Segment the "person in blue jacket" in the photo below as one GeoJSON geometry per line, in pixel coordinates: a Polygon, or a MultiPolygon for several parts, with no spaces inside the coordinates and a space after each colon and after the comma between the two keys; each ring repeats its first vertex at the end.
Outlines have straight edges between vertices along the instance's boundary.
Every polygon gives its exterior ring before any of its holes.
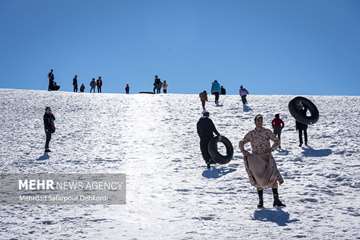
{"type": "Polygon", "coordinates": [[[212,82],[211,93],[211,94],[215,95],[215,104],[218,105],[220,92],[221,92],[221,87],[217,80],[215,80],[212,82]]]}

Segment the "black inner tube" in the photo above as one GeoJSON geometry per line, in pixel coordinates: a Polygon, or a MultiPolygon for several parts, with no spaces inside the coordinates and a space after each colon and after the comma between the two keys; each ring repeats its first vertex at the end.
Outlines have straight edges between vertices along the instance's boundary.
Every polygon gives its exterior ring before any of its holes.
{"type": "Polygon", "coordinates": [[[298,96],[293,99],[289,102],[288,106],[290,113],[297,121],[307,125],[314,124],[318,121],[319,117],[319,112],[317,108],[314,103],[313,103],[308,99],[307,98],[298,96]],[[302,107],[304,107],[308,109],[308,111],[312,114],[309,116],[304,116],[301,112],[302,107]]]}
{"type": "Polygon", "coordinates": [[[208,147],[208,151],[213,161],[219,164],[225,164],[230,162],[233,156],[233,148],[232,144],[229,139],[225,138],[227,137],[222,136],[220,141],[219,141],[218,137],[215,137],[209,142],[208,147]],[[226,154],[225,156],[219,153],[218,148],[217,150],[217,145],[219,142],[223,143],[225,145],[226,149],[226,154]]]}

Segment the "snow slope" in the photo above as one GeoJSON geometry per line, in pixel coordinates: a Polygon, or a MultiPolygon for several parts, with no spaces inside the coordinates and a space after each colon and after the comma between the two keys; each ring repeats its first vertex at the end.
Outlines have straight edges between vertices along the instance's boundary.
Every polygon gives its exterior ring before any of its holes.
{"type": "Polygon", "coordinates": [[[0,239],[248,239],[360,239],[360,97],[342,97],[308,96],[318,106],[321,116],[317,124],[308,128],[310,148],[299,148],[295,123],[287,110],[287,103],[294,96],[248,96],[250,109],[243,109],[238,96],[222,96],[223,107],[215,107],[213,102],[208,103],[208,109],[220,133],[231,140],[235,149],[234,159],[227,165],[219,165],[210,170],[206,169],[199,150],[196,123],[201,114],[200,102],[197,95],[152,95],[90,94],[2,89],[0,93],[0,136],[1,141],[0,158],[1,173],[30,173],[43,172],[66,173],[125,173],[127,177],[127,205],[95,206],[68,205],[50,206],[0,205],[0,239]],[[279,188],[280,197],[288,206],[281,210],[273,209],[271,189],[265,191],[265,210],[256,210],[257,195],[255,190],[249,183],[238,147],[238,142],[246,132],[254,128],[253,117],[258,113],[264,114],[266,126],[269,127],[274,113],[281,113],[286,125],[282,137],[284,152],[275,152],[274,155],[286,183],[279,188]],[[45,106],[51,106],[55,115],[57,130],[50,145],[52,152],[48,160],[43,155],[44,135],[42,119],[45,106]]]}

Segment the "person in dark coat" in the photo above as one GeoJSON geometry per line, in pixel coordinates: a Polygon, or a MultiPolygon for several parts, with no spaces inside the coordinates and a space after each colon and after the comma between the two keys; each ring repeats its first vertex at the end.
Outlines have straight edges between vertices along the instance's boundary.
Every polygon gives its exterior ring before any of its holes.
{"type": "Polygon", "coordinates": [[[218,138],[222,138],[220,134],[217,130],[213,122],[209,117],[209,112],[207,111],[203,111],[203,115],[199,120],[197,123],[197,131],[198,135],[200,138],[200,149],[204,160],[205,160],[208,169],[210,168],[210,164],[214,164],[208,151],[208,144],[213,137],[214,137],[214,133],[218,138]]]}
{"type": "Polygon", "coordinates": [[[54,75],[53,70],[52,68],[48,74],[48,91],[50,91],[54,90],[55,83],[54,80],[54,75]]]}
{"type": "Polygon", "coordinates": [[[220,94],[221,95],[226,95],[226,89],[222,86],[221,85],[220,94]]]}
{"type": "Polygon", "coordinates": [[[157,76],[159,75],[155,75],[155,77],[153,85],[154,86],[153,91],[154,95],[156,93],[160,93],[162,83],[159,77],[157,76]]]}
{"type": "Polygon", "coordinates": [[[78,87],[77,76],[76,74],[73,79],[73,92],[77,92],[78,91],[78,87]]]}
{"type": "Polygon", "coordinates": [[[95,91],[96,83],[95,78],[93,78],[90,83],[90,94],[91,92],[95,93],[95,91]]]}
{"type": "Polygon", "coordinates": [[[103,92],[102,91],[102,86],[103,82],[102,84],[102,79],[100,75],[96,81],[97,91],[99,93],[103,92]]]}
{"type": "MultiPolygon", "coordinates": [[[[296,120],[296,128],[299,132],[299,147],[301,147],[303,143],[303,133],[304,135],[304,139],[306,147],[308,144],[308,138],[307,131],[308,125],[300,122],[296,120]]],[[[301,106],[301,110],[299,110],[300,114],[305,118],[308,110],[305,106],[301,106]]]]}
{"type": "Polygon", "coordinates": [[[85,85],[82,83],[80,87],[80,92],[84,92],[85,88],[85,85]]]}
{"type": "Polygon", "coordinates": [[[126,94],[129,94],[130,89],[129,84],[126,84],[125,90],[126,94]]]}
{"type": "Polygon", "coordinates": [[[51,135],[55,132],[55,123],[54,125],[55,118],[52,112],[50,107],[46,107],[45,109],[45,113],[43,117],[45,134],[46,134],[45,152],[51,152],[49,148],[49,144],[51,139],[51,135]]]}

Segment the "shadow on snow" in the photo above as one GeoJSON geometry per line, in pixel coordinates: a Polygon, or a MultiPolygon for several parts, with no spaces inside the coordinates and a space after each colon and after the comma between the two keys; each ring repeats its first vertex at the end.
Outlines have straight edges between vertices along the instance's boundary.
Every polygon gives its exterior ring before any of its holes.
{"type": "Polygon", "coordinates": [[[308,148],[304,148],[302,154],[306,157],[324,157],[328,156],[332,154],[332,150],[330,149],[314,149],[310,147],[308,148]]]}
{"type": "Polygon", "coordinates": [[[217,168],[213,167],[209,169],[207,169],[203,171],[202,176],[208,178],[218,178],[235,171],[237,170],[235,168],[231,168],[224,166],[221,167],[217,168]]]}
{"type": "Polygon", "coordinates": [[[291,219],[290,221],[290,214],[287,212],[286,212],[279,208],[280,209],[263,209],[254,211],[253,220],[263,221],[264,222],[271,222],[275,223],[279,226],[287,226],[287,224],[299,221],[298,219],[291,219]]]}

